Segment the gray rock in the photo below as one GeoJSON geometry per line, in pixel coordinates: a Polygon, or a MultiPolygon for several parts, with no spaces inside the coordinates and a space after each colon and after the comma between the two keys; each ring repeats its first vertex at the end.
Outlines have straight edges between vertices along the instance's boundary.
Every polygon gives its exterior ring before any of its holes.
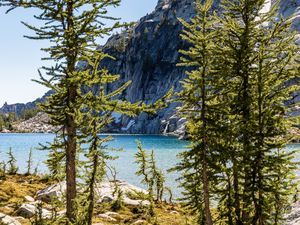
{"type": "MultiPolygon", "coordinates": [[[[116,181],[106,181],[96,184],[95,192],[97,200],[98,203],[109,202],[111,202],[116,199],[116,196],[114,196],[114,192],[116,187],[117,186],[123,194],[123,199],[125,204],[130,205],[147,205],[150,203],[147,201],[137,200],[133,200],[127,197],[127,194],[132,193],[142,193],[147,194],[147,191],[143,189],[133,185],[132,185],[127,182],[118,180],[116,181]]],[[[42,201],[49,202],[54,198],[55,199],[61,200],[63,195],[64,192],[65,194],[66,188],[66,184],[65,182],[61,182],[56,184],[55,184],[37,192],[37,199],[42,201]]]]}
{"type": "Polygon", "coordinates": [[[114,218],[106,214],[98,214],[97,217],[98,217],[105,220],[112,222],[116,222],[117,220],[114,218]]]}
{"type": "Polygon", "coordinates": [[[0,222],[1,222],[8,225],[21,225],[21,223],[17,220],[14,218],[10,216],[0,213],[0,222]]]}
{"type": "Polygon", "coordinates": [[[285,225],[300,225],[300,202],[296,202],[298,203],[293,204],[291,207],[290,213],[288,213],[285,217],[285,225]]]}
{"type": "Polygon", "coordinates": [[[123,202],[125,205],[136,206],[149,206],[150,204],[151,203],[147,200],[133,200],[128,198],[124,198],[123,201],[123,202]]]}
{"type": "Polygon", "coordinates": [[[54,184],[48,187],[37,192],[37,199],[45,202],[49,202],[53,199],[56,199],[61,200],[62,197],[64,192],[66,191],[66,183],[64,182],[59,182],[61,183],[54,184]]]}
{"type": "Polygon", "coordinates": [[[146,221],[144,220],[138,220],[133,223],[131,224],[134,225],[141,225],[146,224],[146,221]]]}
{"type": "Polygon", "coordinates": [[[107,181],[96,184],[96,188],[95,191],[98,196],[98,197],[102,199],[104,197],[113,198],[113,194],[115,190],[115,185],[117,185],[121,192],[125,195],[128,193],[133,193],[140,192],[146,194],[148,192],[143,189],[130,184],[127,182],[118,180],[115,182],[111,181],[107,181]]]}
{"type": "MultiPolygon", "coordinates": [[[[37,206],[33,204],[24,204],[17,210],[17,214],[22,216],[26,218],[30,218],[37,214],[39,210],[37,206]]],[[[41,209],[42,217],[43,218],[50,218],[51,216],[51,212],[45,209],[41,209]]]]}
{"type": "Polygon", "coordinates": [[[104,213],[104,214],[114,218],[120,218],[120,214],[115,212],[108,212],[104,213]]]}
{"type": "Polygon", "coordinates": [[[35,200],[33,197],[29,196],[25,196],[24,199],[28,202],[34,202],[35,200]]]}
{"type": "Polygon", "coordinates": [[[13,127],[15,131],[21,132],[42,133],[52,133],[59,129],[58,128],[51,125],[49,123],[50,120],[47,114],[40,112],[37,115],[29,119],[14,125],[13,127]]]}

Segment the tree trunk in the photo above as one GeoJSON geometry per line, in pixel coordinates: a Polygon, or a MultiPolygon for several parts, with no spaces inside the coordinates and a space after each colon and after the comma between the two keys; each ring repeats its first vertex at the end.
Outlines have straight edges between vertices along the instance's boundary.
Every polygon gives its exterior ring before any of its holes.
{"type": "MultiPolygon", "coordinates": [[[[202,72],[202,82],[201,87],[202,97],[201,118],[203,125],[203,131],[200,132],[204,132],[202,136],[202,144],[201,148],[203,155],[202,176],[204,205],[205,217],[207,225],[211,225],[213,224],[212,219],[210,208],[210,204],[209,185],[208,173],[207,156],[207,136],[206,132],[207,128],[206,113],[206,81],[205,83],[206,75],[206,70],[205,65],[202,72]]],[[[205,58],[203,55],[204,61],[206,65],[205,58]]],[[[204,44],[203,49],[205,49],[206,48],[204,44]]]]}
{"type": "Polygon", "coordinates": [[[76,196],[76,151],[77,145],[76,130],[76,126],[73,117],[68,115],[67,117],[68,123],[67,132],[66,155],[66,201],[67,218],[68,218],[70,222],[75,222],[75,207],[74,203],[76,196]]]}
{"type": "Polygon", "coordinates": [[[90,181],[89,188],[89,195],[88,200],[89,204],[88,209],[88,225],[92,225],[92,221],[94,208],[94,190],[96,179],[97,170],[98,166],[98,156],[96,152],[95,155],[93,157],[93,168],[90,181]]]}
{"type": "Polygon", "coordinates": [[[235,216],[236,224],[239,225],[243,225],[242,221],[241,220],[241,209],[240,202],[239,185],[239,177],[237,167],[237,163],[235,159],[233,158],[233,180],[234,198],[235,212],[236,218],[235,216]]]}
{"type": "MultiPolygon", "coordinates": [[[[68,220],[73,224],[76,220],[76,214],[75,201],[77,193],[76,192],[76,165],[77,143],[77,126],[75,120],[74,114],[68,112],[66,115],[66,129],[67,133],[66,150],[66,213],[68,220]]],[[[70,0],[67,3],[67,10],[66,8],[67,16],[66,20],[67,22],[67,36],[66,34],[67,58],[66,56],[67,64],[66,79],[70,78],[75,70],[76,58],[77,53],[74,47],[74,43],[73,39],[75,38],[71,31],[75,30],[74,29],[73,13],[74,9],[74,2],[70,0]]],[[[76,103],[77,93],[77,86],[71,83],[68,89],[67,100],[68,110],[74,113],[74,103],[76,103]]]]}

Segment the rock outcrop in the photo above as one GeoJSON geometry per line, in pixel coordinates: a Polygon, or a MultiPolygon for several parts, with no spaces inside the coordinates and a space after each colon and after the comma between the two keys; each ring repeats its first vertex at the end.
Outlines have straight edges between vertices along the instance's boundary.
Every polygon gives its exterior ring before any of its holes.
{"type": "Polygon", "coordinates": [[[13,126],[13,130],[17,132],[22,132],[29,133],[27,132],[34,133],[50,133],[55,132],[58,128],[53,126],[49,124],[49,118],[47,115],[47,114],[39,112],[37,115],[29,119],[19,123],[14,124],[13,126]]]}
{"type": "MultiPolygon", "coordinates": [[[[150,205],[149,201],[137,199],[132,199],[130,195],[135,195],[140,193],[147,194],[147,192],[143,189],[130,184],[124,181],[106,181],[96,184],[95,192],[98,204],[99,203],[107,202],[111,202],[117,198],[115,191],[116,186],[121,191],[123,195],[122,194],[123,203],[126,205],[136,206],[141,205],[150,205]]],[[[66,182],[61,182],[56,184],[55,184],[37,192],[37,199],[45,202],[49,202],[53,199],[62,200],[63,193],[65,193],[66,189],[66,182]]]]}
{"type": "MultiPolygon", "coordinates": [[[[107,52],[115,57],[116,61],[107,61],[103,64],[114,73],[120,74],[122,79],[120,82],[131,80],[132,84],[122,98],[134,102],[142,100],[147,103],[152,103],[163,96],[172,86],[176,92],[181,89],[180,81],[185,77],[184,69],[176,66],[180,59],[179,49],[183,49],[187,48],[187,44],[181,40],[180,35],[183,26],[179,23],[178,17],[188,21],[195,15],[194,4],[195,0],[160,0],[154,12],[144,17],[132,28],[118,35],[112,37],[104,47],[107,52]]],[[[180,104],[172,103],[168,108],[158,111],[157,115],[152,115],[142,114],[137,118],[133,118],[123,117],[119,118],[119,127],[127,129],[116,130],[119,132],[128,133],[169,133],[184,136],[184,119],[180,118],[176,115],[176,108],[180,104]]],[[[300,17],[300,1],[286,0],[288,1],[280,1],[280,8],[278,13],[286,17],[291,17],[295,12],[294,18],[293,29],[300,31],[299,19],[300,17]]],[[[268,11],[275,2],[268,0],[263,10],[268,11]]],[[[219,0],[215,0],[213,7],[217,9],[219,6],[219,0]]],[[[295,100],[299,99],[299,94],[296,94],[295,100]]],[[[112,88],[108,86],[108,90],[112,88]]]]}
{"type": "Polygon", "coordinates": [[[291,206],[291,210],[289,214],[287,214],[285,218],[286,220],[286,221],[285,225],[300,225],[300,202],[298,202],[296,203],[291,206]]]}
{"type": "Polygon", "coordinates": [[[18,209],[16,213],[26,218],[30,218],[34,217],[37,213],[40,213],[43,219],[44,218],[50,218],[51,216],[51,212],[49,210],[41,208],[39,210],[39,208],[36,204],[32,203],[25,203],[27,204],[22,204],[19,209],[18,209]]]}
{"type": "Polygon", "coordinates": [[[19,221],[12,217],[4,214],[0,213],[0,223],[2,223],[8,225],[21,225],[21,223],[19,221]]]}

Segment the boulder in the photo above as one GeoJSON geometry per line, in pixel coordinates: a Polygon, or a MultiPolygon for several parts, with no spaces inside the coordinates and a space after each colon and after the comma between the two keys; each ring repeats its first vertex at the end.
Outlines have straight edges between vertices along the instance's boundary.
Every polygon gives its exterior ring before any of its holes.
{"type": "MultiPolygon", "coordinates": [[[[127,193],[142,193],[147,194],[147,191],[143,189],[133,185],[132,185],[127,182],[118,180],[116,181],[104,181],[100,183],[96,184],[96,188],[95,190],[96,194],[96,198],[98,198],[98,202],[110,202],[114,200],[115,198],[113,195],[116,185],[118,186],[122,193],[126,196],[127,193]]],[[[66,184],[65,182],[61,182],[56,184],[55,184],[37,192],[37,199],[46,202],[50,202],[52,198],[61,199],[63,195],[63,194],[66,190],[66,184]]]]}
{"type": "MultiPolygon", "coordinates": [[[[105,203],[114,201],[117,198],[114,195],[116,184],[123,194],[122,198],[125,205],[137,206],[141,205],[146,206],[150,204],[148,200],[135,200],[131,199],[126,195],[129,193],[140,193],[147,194],[147,191],[143,189],[128,183],[128,182],[118,180],[114,181],[106,181],[96,184],[95,192],[96,194],[96,199],[98,203],[105,203]]],[[[66,190],[66,182],[61,182],[56,184],[55,184],[37,192],[37,199],[45,202],[49,202],[53,199],[57,199],[61,200],[63,194],[66,190]]]]}
{"type": "Polygon", "coordinates": [[[296,203],[291,206],[291,210],[290,211],[285,217],[285,225],[300,225],[300,202],[298,202],[296,203]]]}
{"type": "MultiPolygon", "coordinates": [[[[26,218],[30,218],[37,214],[39,210],[37,206],[33,204],[24,204],[17,210],[17,214],[25,217],[26,218]]],[[[50,218],[51,216],[51,212],[45,209],[41,209],[42,217],[43,218],[50,218]]]]}
{"type": "Polygon", "coordinates": [[[66,182],[62,181],[64,182],[57,183],[50,186],[37,192],[37,199],[45,202],[49,202],[53,199],[57,199],[61,200],[62,197],[64,192],[66,191],[66,182]]]}
{"type": "Polygon", "coordinates": [[[147,200],[133,200],[128,198],[124,198],[123,201],[125,205],[136,206],[146,206],[150,205],[150,202],[147,200]]]}
{"type": "Polygon", "coordinates": [[[146,221],[144,220],[138,220],[133,223],[131,224],[134,225],[141,225],[146,224],[146,221]]]}
{"type": "Polygon", "coordinates": [[[117,220],[114,218],[106,214],[98,214],[97,217],[98,217],[105,220],[112,222],[116,222],[117,220]]]}
{"type": "Polygon", "coordinates": [[[11,225],[21,225],[21,223],[19,222],[14,218],[4,214],[0,213],[0,222],[4,223],[2,224],[11,225]]]}
{"type": "Polygon", "coordinates": [[[120,218],[121,217],[119,213],[113,212],[108,212],[104,213],[104,214],[114,218],[120,218]]]}
{"type": "Polygon", "coordinates": [[[147,191],[143,189],[136,186],[132,185],[127,182],[118,180],[114,181],[106,181],[99,183],[96,185],[96,189],[95,191],[98,197],[100,202],[108,202],[113,200],[116,198],[113,196],[115,189],[116,185],[124,195],[126,196],[127,193],[142,193],[147,194],[147,191]]]}

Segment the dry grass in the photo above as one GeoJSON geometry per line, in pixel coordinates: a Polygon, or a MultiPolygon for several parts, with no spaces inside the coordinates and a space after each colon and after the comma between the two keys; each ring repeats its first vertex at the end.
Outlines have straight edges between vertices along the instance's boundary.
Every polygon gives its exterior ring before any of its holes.
{"type": "MultiPolygon", "coordinates": [[[[156,219],[150,219],[147,215],[147,208],[138,206],[134,207],[124,207],[117,213],[120,215],[114,218],[118,221],[112,222],[102,219],[96,216],[100,214],[111,211],[111,204],[105,204],[97,205],[95,209],[95,214],[94,223],[100,223],[104,225],[110,225],[117,224],[121,225],[132,224],[137,221],[146,221],[143,223],[139,223],[139,225],[159,224],[160,225],[179,225],[192,224],[185,222],[190,219],[184,214],[184,212],[179,205],[171,205],[164,203],[157,205],[155,210],[156,214],[156,219]]],[[[0,180],[0,212],[9,215],[16,216],[15,212],[19,207],[19,206],[25,202],[24,196],[30,196],[34,197],[37,191],[42,189],[51,184],[50,183],[37,176],[29,176],[19,175],[11,176],[7,175],[6,179],[0,180]]],[[[31,224],[29,220],[25,219],[19,219],[22,225],[27,225],[31,224]]]]}
{"type": "MultiPolygon", "coordinates": [[[[7,215],[16,216],[15,212],[19,207],[19,206],[25,202],[24,196],[30,196],[34,197],[37,191],[43,189],[48,185],[46,181],[41,178],[37,176],[11,175],[7,175],[0,179],[0,212],[7,215]]],[[[33,224],[27,219],[19,218],[18,221],[23,225],[28,225],[33,224]]]]}
{"type": "MultiPolygon", "coordinates": [[[[95,217],[94,223],[100,223],[104,225],[122,224],[123,225],[128,224],[132,224],[137,221],[144,221],[144,223],[139,223],[139,225],[149,225],[153,224],[166,225],[179,225],[192,224],[186,222],[191,220],[190,216],[186,216],[183,211],[179,205],[171,205],[164,203],[158,205],[155,209],[156,217],[151,219],[147,214],[147,209],[139,207],[124,207],[119,211],[120,217],[117,217],[115,222],[110,222],[104,219],[99,218],[95,217]]],[[[111,211],[109,204],[105,205],[98,206],[99,208],[95,210],[95,215],[109,211],[111,211]]]]}

